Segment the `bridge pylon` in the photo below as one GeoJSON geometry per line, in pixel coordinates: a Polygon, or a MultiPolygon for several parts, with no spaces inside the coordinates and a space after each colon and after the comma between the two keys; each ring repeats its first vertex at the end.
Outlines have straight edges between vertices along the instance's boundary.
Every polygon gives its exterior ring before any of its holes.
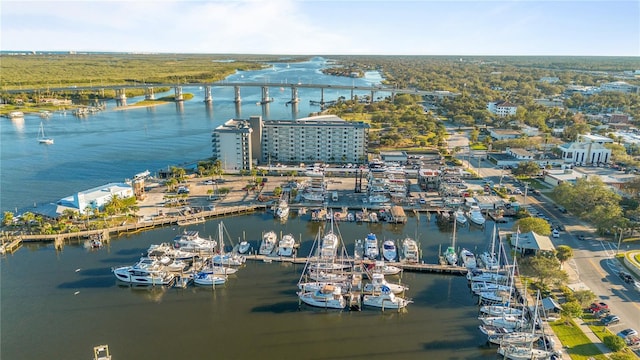
{"type": "Polygon", "coordinates": [[[212,91],[211,86],[206,86],[205,89],[205,93],[204,102],[211,103],[213,102],[212,93],[212,91]]]}
{"type": "Polygon", "coordinates": [[[175,96],[175,101],[183,101],[184,99],[183,95],[183,91],[182,86],[177,86],[174,88],[175,96]]]}

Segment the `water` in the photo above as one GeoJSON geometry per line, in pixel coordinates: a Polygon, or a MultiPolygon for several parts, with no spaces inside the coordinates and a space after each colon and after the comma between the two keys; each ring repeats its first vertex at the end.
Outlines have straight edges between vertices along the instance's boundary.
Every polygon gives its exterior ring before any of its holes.
{"type": "MultiPolygon", "coordinates": [[[[405,273],[401,280],[411,288],[406,295],[415,301],[405,313],[371,310],[359,312],[318,310],[303,306],[299,309],[295,290],[303,266],[249,261],[225,286],[214,289],[138,289],[118,286],[110,268],[134,263],[150,244],[169,241],[182,229],[169,227],[113,240],[108,247],[90,252],[80,244],[67,244],[62,251],[55,251],[52,245],[29,245],[1,259],[1,335],[0,359],[89,359],[93,345],[108,343],[115,359],[189,359],[214,357],[225,359],[269,358],[348,359],[411,359],[415,358],[454,359],[474,359],[495,358],[495,349],[486,348],[484,336],[477,330],[477,307],[464,278],[446,275],[405,273]]],[[[149,109],[108,111],[82,119],[57,114],[45,122],[45,130],[56,140],[53,146],[37,145],[36,138],[40,118],[27,116],[22,126],[2,119],[2,210],[10,210],[43,201],[53,201],[79,190],[126,178],[146,169],[153,171],[169,165],[209,157],[210,129],[236,115],[231,93],[224,99],[214,90],[214,107],[208,111],[200,100],[204,92],[195,88],[184,90],[197,95],[181,109],[171,104],[149,109]]],[[[451,234],[439,231],[434,221],[428,222],[424,216],[402,225],[378,224],[340,224],[339,229],[350,253],[355,239],[375,231],[379,239],[417,236],[423,249],[425,261],[434,263],[440,247],[445,248],[451,242],[451,234]]],[[[293,216],[284,224],[275,221],[270,214],[258,214],[223,218],[230,242],[245,238],[251,240],[256,248],[262,231],[274,230],[278,233],[290,233],[303,240],[300,253],[307,254],[320,224],[293,216]]],[[[305,64],[292,64],[289,69],[277,64],[275,69],[234,74],[228,80],[261,81],[291,81],[344,84],[374,80],[327,77],[318,72],[324,60],[316,59],[305,64]]],[[[469,228],[458,229],[457,244],[472,249],[484,250],[490,237],[489,222],[487,229],[469,228]]],[[[287,90],[281,97],[272,90],[271,118],[291,118],[293,113],[283,104],[291,97],[287,90]]],[[[249,101],[254,94],[243,89],[243,117],[259,114],[262,109],[249,101]]],[[[191,228],[206,236],[216,236],[218,219],[191,228]]],[[[318,109],[307,105],[311,95],[301,91],[300,117],[318,109]]],[[[259,100],[259,88],[255,88],[255,101],[259,100]]]]}

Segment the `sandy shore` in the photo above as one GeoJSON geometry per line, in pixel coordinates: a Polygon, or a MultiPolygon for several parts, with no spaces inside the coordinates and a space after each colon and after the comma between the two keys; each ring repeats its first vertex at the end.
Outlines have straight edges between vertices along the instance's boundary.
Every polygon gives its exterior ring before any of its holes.
{"type": "Polygon", "coordinates": [[[117,107],[110,109],[114,111],[129,110],[127,109],[144,108],[153,107],[157,106],[172,103],[168,101],[158,101],[153,103],[147,104],[137,105],[137,104],[122,106],[117,107]]]}

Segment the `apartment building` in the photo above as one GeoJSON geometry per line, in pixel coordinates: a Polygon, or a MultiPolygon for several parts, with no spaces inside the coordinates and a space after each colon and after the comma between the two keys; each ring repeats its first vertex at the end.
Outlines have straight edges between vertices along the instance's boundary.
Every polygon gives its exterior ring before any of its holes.
{"type": "Polygon", "coordinates": [[[248,120],[235,119],[231,119],[216,128],[212,134],[212,151],[213,159],[220,160],[223,170],[250,170],[253,162],[252,141],[251,135],[253,131],[248,120]]]}
{"type": "Polygon", "coordinates": [[[511,115],[515,115],[517,110],[517,105],[513,104],[506,101],[498,101],[496,102],[489,102],[487,105],[487,110],[496,115],[500,117],[505,117],[511,115]]]}

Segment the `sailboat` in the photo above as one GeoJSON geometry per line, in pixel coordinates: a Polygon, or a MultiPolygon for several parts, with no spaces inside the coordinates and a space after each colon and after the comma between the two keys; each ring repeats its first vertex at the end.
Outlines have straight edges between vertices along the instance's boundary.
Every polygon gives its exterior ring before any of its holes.
{"type": "Polygon", "coordinates": [[[451,265],[455,266],[457,264],[458,258],[455,248],[456,232],[456,221],[454,221],[453,230],[452,241],[452,245],[448,247],[444,254],[444,256],[448,264],[451,265]]]}
{"type": "Polygon", "coordinates": [[[38,142],[42,144],[53,144],[54,142],[53,138],[49,137],[46,137],[44,130],[43,123],[41,122],[38,135],[38,142]]]}
{"type": "Polygon", "coordinates": [[[499,259],[495,252],[496,229],[495,223],[494,226],[491,241],[491,247],[490,251],[486,251],[480,255],[480,259],[484,267],[489,270],[496,270],[500,268],[499,259]]]}

